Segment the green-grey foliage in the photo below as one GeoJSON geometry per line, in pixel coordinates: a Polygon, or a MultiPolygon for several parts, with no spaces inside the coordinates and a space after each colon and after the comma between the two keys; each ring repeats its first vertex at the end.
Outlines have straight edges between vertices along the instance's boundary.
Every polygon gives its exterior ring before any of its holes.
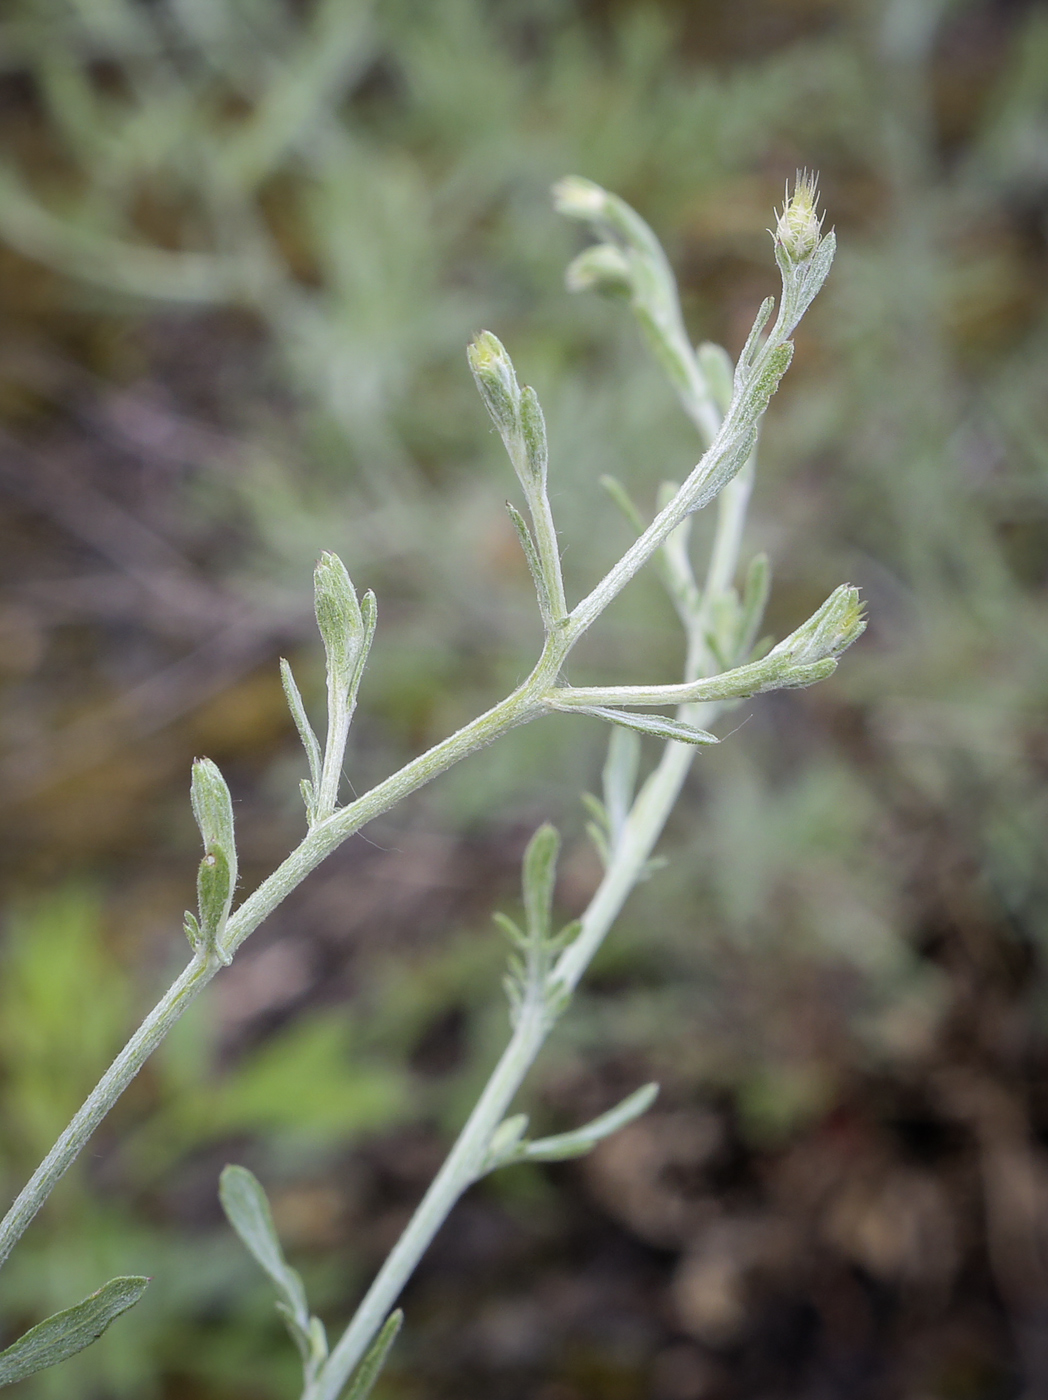
{"type": "MultiPolygon", "coordinates": [[[[600,231],[609,219],[626,229],[638,252],[631,275],[640,285],[657,280],[666,315],[652,318],[648,298],[633,304],[706,448],[684,482],[664,493],[658,512],[632,545],[576,605],[568,608],[548,479],[548,451],[542,410],[533,391],[522,387],[501,343],[487,331],[473,341],[468,356],[482,397],[498,429],[528,504],[534,535],[532,564],[545,641],[532,671],[506,698],[343,808],[338,806],[339,783],[364,662],[374,633],[376,612],[373,594],[361,605],[341,559],[326,551],[315,569],[315,611],[327,661],[328,727],[315,787],[319,748],[288,666],[280,667],[287,699],[312,771],[306,787],[308,832],[299,845],[242,905],[230,915],[237,865],[230,793],[215,764],[199,759],[193,769],[191,804],[206,848],[198,879],[199,921],[186,919],[194,956],[92,1090],[0,1224],[1,1263],[124,1090],[197,996],[255,929],[320,862],[361,826],[509,730],[557,710],[575,710],[667,740],[661,761],[625,814],[621,810],[636,769],[636,752],[615,742],[606,782],[616,816],[607,815],[606,878],[581,918],[553,935],[552,918],[559,835],[549,823],[537,831],[524,855],[523,872],[524,931],[503,922],[517,948],[509,975],[512,1035],[452,1150],[338,1342],[329,1353],[324,1326],[310,1311],[301,1280],[284,1259],[264,1189],[246,1168],[226,1168],[221,1200],[232,1225],[278,1289],[279,1308],[302,1355],[304,1400],[337,1400],[347,1385],[361,1395],[369,1391],[396,1331],[391,1306],[456,1200],[478,1177],[516,1154],[527,1161],[580,1155],[651,1103],[652,1085],[580,1130],[530,1144],[503,1123],[506,1111],[633,886],[650,871],[650,856],[680,790],[694,746],[713,738],[690,721],[725,699],[809,684],[832,671],[840,654],[863,630],[856,589],[842,585],[812,617],[762,660],[717,675],[717,651],[734,649],[726,636],[715,649],[709,641],[738,610],[734,582],[759,422],[793,352],[789,335],[825,278],[833,251],[832,234],[800,249],[781,234],[791,206],[781,216],[775,241],[783,286],[778,318],[762,339],[770,308],[763,306],[736,367],[732,397],[721,414],[694,351],[680,337],[675,284],[653,233],[621,201],[590,182],[561,181],[555,197],[563,213],[584,214],[600,231]],[[682,685],[579,690],[558,684],[564,664],[578,641],[646,564],[659,556],[689,643],[682,685]],[[705,588],[695,589],[685,543],[689,516],[722,495],[705,588]],[[624,706],[678,704],[678,720],[626,716],[624,706]],[[621,765],[630,778],[612,776],[621,765]]],[[[803,183],[792,196],[793,204],[810,197],[803,183]]]]}
{"type": "Polygon", "coordinates": [[[138,1302],[150,1281],[145,1277],[124,1277],[111,1280],[79,1303],[42,1321],[0,1353],[0,1386],[6,1386],[68,1359],[98,1340],[114,1320],[138,1302]]]}

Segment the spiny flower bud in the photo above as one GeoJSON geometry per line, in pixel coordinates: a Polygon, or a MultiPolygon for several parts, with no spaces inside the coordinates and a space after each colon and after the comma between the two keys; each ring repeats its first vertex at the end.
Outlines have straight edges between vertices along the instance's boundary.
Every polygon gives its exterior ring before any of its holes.
{"type": "Polygon", "coordinates": [[[804,262],[815,251],[821,238],[822,216],[817,215],[817,176],[807,171],[798,170],[792,195],[787,181],[783,210],[779,214],[774,237],[792,263],[804,262]]]}

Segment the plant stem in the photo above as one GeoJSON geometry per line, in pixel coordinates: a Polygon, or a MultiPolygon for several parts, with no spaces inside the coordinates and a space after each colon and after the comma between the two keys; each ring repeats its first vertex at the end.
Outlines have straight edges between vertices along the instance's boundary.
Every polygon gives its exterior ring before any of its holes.
{"type": "Polygon", "coordinates": [[[530,997],[524,1004],[514,1033],[451,1151],[390,1255],[386,1260],[314,1384],[303,1393],[302,1400],[336,1400],[421,1258],[463,1192],[477,1179],[492,1137],[548,1035],[551,1023],[549,1011],[541,1001],[530,997]]]}
{"type": "Polygon", "coordinates": [[[212,978],[221,964],[202,950],[190,962],[124,1047],[41,1163],[0,1224],[0,1266],[4,1262],[45,1200],[119,1097],[175,1023],[212,978]]]}
{"type": "MultiPolygon", "coordinates": [[[[575,643],[683,520],[717,493],[722,492],[707,591],[695,623],[689,627],[688,679],[713,663],[704,640],[714,602],[734,571],[748,487],[723,481],[726,473],[738,470],[740,451],[752,440],[768,395],[759,402],[750,395],[777,346],[774,331],[754,358],[749,381],[735,398],[707,448],[681,488],[601,582],[547,636],[541,656],[528,678],[509,696],[354,801],[316,824],[287,858],[227,920],[217,953],[227,962],[248,936],[325,858],[353,833],[455,764],[523,723],[559,707],[553,696],[558,673],[575,643]]],[[[187,1006],[218,971],[218,959],[197,954],[124,1047],[0,1223],[0,1265],[104,1117],[187,1006]]],[[[669,744],[661,764],[646,783],[628,819],[620,853],[598,891],[579,939],[563,954],[555,975],[573,988],[644,867],[690,765],[691,756],[675,752],[681,745],[669,744]]],[[[547,505],[533,514],[544,551],[544,572],[558,581],[552,606],[564,608],[555,530],[547,505]]],[[[707,390],[694,365],[684,388],[685,405],[705,439],[715,428],[703,399],[707,390]]],[[[684,716],[710,713],[686,705],[684,716]]],[[[333,771],[322,784],[326,793],[337,776],[333,771]]]]}
{"type": "MultiPolygon", "coordinates": [[[[463,1193],[474,1182],[493,1135],[553,1027],[545,1008],[525,1002],[518,1024],[471,1115],[390,1256],[386,1260],[313,1386],[303,1392],[302,1400],[335,1400],[363,1357],[431,1241],[463,1193]]],[[[561,956],[551,975],[550,984],[573,992],[639,879],[681,791],[697,750],[692,745],[668,742],[661,759],[634,801],[602,882],[582,917],[580,933],[561,956]]],[[[753,461],[719,497],[717,523],[702,605],[689,627],[685,674],[689,679],[716,664],[705,639],[716,600],[730,587],[735,574],[753,478],[753,461]]],[[[700,728],[712,723],[722,706],[716,702],[680,707],[679,718],[700,728]]]]}
{"type": "MultiPolygon", "coordinates": [[[[539,698],[559,666],[559,648],[553,648],[549,656],[546,651],[530,677],[510,696],[312,830],[299,845],[229,919],[224,930],[222,952],[227,959],[302,880],[351,834],[455,763],[545,710],[539,698]]],[[[220,960],[196,954],[114,1060],[0,1223],[0,1266],[68,1168],[169,1030],[219,970],[220,960]]]]}

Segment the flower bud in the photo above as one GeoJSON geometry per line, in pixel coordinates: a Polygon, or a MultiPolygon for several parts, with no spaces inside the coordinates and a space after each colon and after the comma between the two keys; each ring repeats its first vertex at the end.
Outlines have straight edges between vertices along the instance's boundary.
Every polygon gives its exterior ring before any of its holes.
{"type": "Polygon", "coordinates": [[[206,852],[198,870],[198,903],[199,923],[187,921],[187,932],[192,940],[201,934],[208,940],[215,940],[223,929],[229,910],[237,878],[237,857],[235,843],[232,804],[228,788],[217,766],[208,759],[195,760],[192,769],[191,804],[206,852]]]}
{"type": "Polygon", "coordinates": [[[468,348],[467,355],[475,381],[493,422],[503,436],[517,434],[519,427],[520,389],[511,359],[499,339],[490,332],[482,331],[468,348]]]}
{"type": "Polygon", "coordinates": [[[774,236],[776,241],[791,262],[798,263],[808,259],[818,246],[821,236],[822,216],[817,215],[817,177],[806,171],[798,171],[792,196],[787,182],[783,209],[779,215],[774,236]]]}
{"type": "Polygon", "coordinates": [[[633,288],[629,264],[623,252],[613,245],[604,243],[590,246],[577,256],[568,267],[565,276],[566,288],[572,292],[591,290],[616,294],[630,294],[633,288]]]}
{"type": "Polygon", "coordinates": [[[811,665],[827,659],[835,660],[864,632],[866,624],[858,589],[850,585],[840,585],[821,607],[798,629],[772,649],[766,660],[785,659],[793,666],[811,665]]]}
{"type": "Polygon", "coordinates": [[[606,191],[594,182],[579,176],[567,176],[556,182],[552,188],[554,207],[557,212],[567,217],[585,221],[600,218],[605,212],[609,196],[606,191]]]}
{"type": "Polygon", "coordinates": [[[337,555],[324,551],[315,567],[314,580],[316,621],[326,649],[329,668],[342,684],[347,684],[353,673],[366,630],[358,601],[351,581],[344,565],[337,555]]]}

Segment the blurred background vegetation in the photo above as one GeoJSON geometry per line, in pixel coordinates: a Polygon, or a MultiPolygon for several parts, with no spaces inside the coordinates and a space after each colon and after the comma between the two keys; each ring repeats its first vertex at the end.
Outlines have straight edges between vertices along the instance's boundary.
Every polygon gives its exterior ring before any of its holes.
{"type": "MultiPolygon", "coordinates": [[[[351,782],[362,788],[502,694],[526,668],[539,638],[528,582],[503,506],[511,479],[465,369],[464,344],[483,325],[499,333],[548,412],[569,590],[584,590],[627,539],[596,478],[611,470],[643,501],[694,462],[696,442],[618,305],[564,293],[561,275],[581,236],[550,212],[549,182],[573,171],[621,193],[655,226],[679,272],[691,333],[738,350],[758,301],[777,285],[766,227],[795,166],[816,167],[842,250],[767,423],[749,537],[778,572],[769,626],[781,636],[845,577],[864,588],[872,627],[830,684],[746,705],[732,741],[701,757],[664,849],[670,864],[636,896],[532,1082],[527,1106],[545,1128],[570,1126],[652,1076],[664,1084],[657,1109],[583,1163],[506,1172],[466,1198],[407,1293],[408,1328],[380,1391],[385,1400],[731,1400],[771,1396],[966,1399],[1043,1394],[1048,1355],[1048,787],[1048,11],[1020,0],[243,0],[7,0],[0,19],[0,769],[0,863],[5,883],[0,979],[0,1184],[9,1199],[175,964],[197,859],[187,782],[193,755],[214,757],[233,786],[247,890],[299,839],[301,762],[275,664],[286,653],[322,700],[309,573],[323,547],[379,594],[380,627],[351,747],[351,782]]],[[[506,1029],[490,910],[512,904],[523,842],[549,816],[569,841],[558,899],[573,914],[598,878],[577,794],[597,781],[604,734],[567,717],[519,730],[347,845],[258,934],[142,1077],[0,1274],[0,1316],[6,1337],[121,1271],[154,1275],[146,1300],[80,1359],[21,1384],[23,1397],[288,1397],[297,1367],[268,1295],[219,1217],[215,1181],[223,1162],[243,1160],[267,1180],[285,1242],[330,1323],[344,1317],[437,1165],[506,1029]]],[[[639,581],[602,624],[572,678],[673,676],[678,633],[654,583],[639,581]]]]}

